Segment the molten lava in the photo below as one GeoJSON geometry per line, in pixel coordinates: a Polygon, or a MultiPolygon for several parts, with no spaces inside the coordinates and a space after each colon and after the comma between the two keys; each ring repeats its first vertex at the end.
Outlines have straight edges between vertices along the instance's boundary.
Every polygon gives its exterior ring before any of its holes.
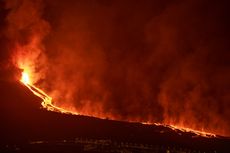
{"type": "MultiPolygon", "coordinates": [[[[28,89],[32,91],[33,94],[39,97],[43,100],[41,104],[43,107],[49,111],[53,111],[63,113],[75,115],[79,115],[79,113],[66,110],[62,108],[58,107],[53,104],[52,103],[52,98],[49,96],[42,90],[38,88],[32,84],[29,76],[30,76],[28,72],[24,71],[22,73],[21,80],[20,80],[28,89]]],[[[208,132],[194,130],[189,128],[172,125],[167,125],[159,123],[157,123],[143,122],[142,124],[152,125],[161,126],[167,127],[170,128],[175,131],[179,133],[182,132],[190,132],[200,136],[207,137],[216,137],[216,135],[208,132]]],[[[132,122],[134,121],[130,121],[128,122],[132,122]]]]}
{"type": "Polygon", "coordinates": [[[22,72],[22,76],[21,81],[22,82],[25,84],[30,84],[30,81],[29,76],[27,72],[22,72]]]}
{"type": "Polygon", "coordinates": [[[50,111],[53,111],[63,113],[72,114],[76,115],[79,114],[75,112],[71,112],[61,108],[53,105],[52,102],[52,98],[49,96],[43,91],[32,84],[31,84],[28,72],[24,71],[22,73],[21,79],[20,81],[31,91],[32,91],[33,94],[39,97],[43,100],[41,104],[43,107],[44,108],[45,108],[50,111]]]}

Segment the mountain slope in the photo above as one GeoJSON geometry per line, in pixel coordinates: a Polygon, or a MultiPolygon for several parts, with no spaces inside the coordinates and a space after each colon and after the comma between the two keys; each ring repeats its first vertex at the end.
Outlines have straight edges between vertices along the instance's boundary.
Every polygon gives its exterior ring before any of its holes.
{"type": "Polygon", "coordinates": [[[60,141],[67,140],[65,141],[75,142],[76,138],[84,138],[96,140],[109,140],[121,143],[122,142],[163,146],[182,148],[187,148],[209,152],[217,151],[222,152],[226,151],[229,147],[230,143],[230,139],[222,137],[208,138],[199,136],[193,133],[171,130],[173,129],[167,127],[154,125],[145,125],[138,123],[130,123],[117,121],[105,120],[85,116],[64,114],[45,110],[46,109],[41,108],[41,99],[32,94],[25,86],[17,82],[10,82],[0,81],[1,100],[0,115],[1,116],[0,120],[2,125],[0,129],[1,143],[2,147],[7,144],[19,144],[21,145],[39,141],[48,142],[60,141]]]}

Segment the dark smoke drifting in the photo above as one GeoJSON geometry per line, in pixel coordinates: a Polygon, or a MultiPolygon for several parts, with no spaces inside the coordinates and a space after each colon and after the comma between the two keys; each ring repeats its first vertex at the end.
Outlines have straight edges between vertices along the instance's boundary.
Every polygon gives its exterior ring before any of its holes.
{"type": "Polygon", "coordinates": [[[87,1],[83,0],[77,1],[72,0],[62,1],[50,0],[45,3],[42,18],[48,22],[51,29],[49,35],[42,41],[45,48],[43,52],[47,58],[43,69],[47,69],[45,78],[39,80],[38,85],[52,96],[56,105],[87,115],[120,120],[147,122],[157,122],[183,126],[230,136],[230,83],[229,24],[226,4],[207,1],[201,1],[195,0],[167,2],[149,1],[140,2],[128,1],[113,1],[99,0],[87,1]]]}

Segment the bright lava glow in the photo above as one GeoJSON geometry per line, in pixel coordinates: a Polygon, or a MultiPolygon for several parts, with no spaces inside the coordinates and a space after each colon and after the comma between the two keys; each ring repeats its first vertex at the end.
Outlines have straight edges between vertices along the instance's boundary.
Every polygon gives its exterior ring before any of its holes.
{"type": "Polygon", "coordinates": [[[24,71],[23,73],[22,71],[22,76],[20,81],[24,83],[25,84],[30,84],[30,80],[29,75],[28,73],[24,71]]]}
{"type": "Polygon", "coordinates": [[[22,73],[21,79],[20,81],[35,95],[39,97],[43,100],[41,104],[43,107],[44,108],[45,108],[50,111],[53,111],[62,113],[78,115],[78,113],[65,110],[65,109],[58,107],[53,104],[52,103],[52,98],[49,96],[43,91],[32,84],[28,73],[24,71],[22,73]]]}
{"type": "Polygon", "coordinates": [[[197,135],[204,137],[210,138],[211,137],[216,137],[216,135],[212,133],[201,131],[188,128],[179,126],[172,125],[168,125],[160,123],[154,123],[146,122],[142,122],[142,124],[151,125],[162,126],[167,127],[177,132],[177,133],[184,132],[189,132],[194,134],[197,135]]]}
{"type": "MultiPolygon", "coordinates": [[[[42,90],[32,84],[28,73],[24,71],[25,72],[22,72],[21,80],[20,80],[28,89],[32,91],[33,94],[39,97],[43,100],[41,104],[43,107],[49,111],[53,111],[63,113],[75,115],[79,115],[78,113],[65,110],[65,109],[55,106],[52,102],[52,98],[49,96],[42,90]]],[[[167,125],[159,123],[154,123],[142,122],[142,124],[155,125],[159,126],[163,126],[168,127],[175,131],[188,132],[195,133],[193,134],[199,135],[205,137],[216,137],[216,135],[211,133],[204,132],[182,127],[171,125],[167,125]]],[[[131,122],[133,121],[128,121],[131,122]]]]}

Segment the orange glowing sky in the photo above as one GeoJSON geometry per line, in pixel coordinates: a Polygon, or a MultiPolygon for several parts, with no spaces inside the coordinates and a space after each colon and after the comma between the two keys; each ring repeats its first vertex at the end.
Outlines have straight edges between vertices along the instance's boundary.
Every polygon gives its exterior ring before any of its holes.
{"type": "Polygon", "coordinates": [[[9,52],[0,52],[0,57],[4,57],[10,63],[23,71],[21,80],[33,93],[42,98],[42,106],[47,109],[67,113],[81,114],[91,116],[116,120],[146,123],[157,123],[229,136],[230,127],[229,90],[230,79],[229,67],[229,26],[228,5],[221,2],[207,2],[195,0],[183,1],[145,1],[141,2],[125,1],[95,1],[91,2],[70,0],[66,1],[36,1],[24,0],[19,3],[12,0],[7,0],[5,6],[6,12],[0,24],[4,37],[2,43],[9,52]],[[9,59],[4,55],[9,53],[9,59]]]}

